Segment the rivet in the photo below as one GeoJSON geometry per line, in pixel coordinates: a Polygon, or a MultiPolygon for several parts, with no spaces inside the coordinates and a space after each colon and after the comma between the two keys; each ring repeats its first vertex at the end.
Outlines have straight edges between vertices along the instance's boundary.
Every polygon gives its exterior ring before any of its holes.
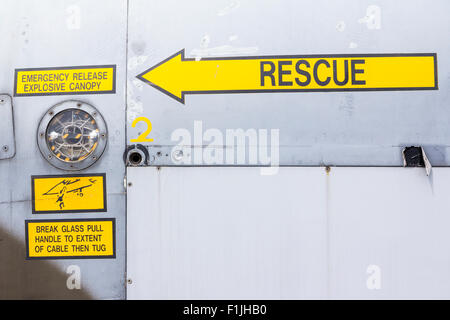
{"type": "Polygon", "coordinates": [[[183,156],[183,151],[181,150],[175,150],[173,153],[173,158],[177,161],[178,161],[182,160],[183,156]]]}

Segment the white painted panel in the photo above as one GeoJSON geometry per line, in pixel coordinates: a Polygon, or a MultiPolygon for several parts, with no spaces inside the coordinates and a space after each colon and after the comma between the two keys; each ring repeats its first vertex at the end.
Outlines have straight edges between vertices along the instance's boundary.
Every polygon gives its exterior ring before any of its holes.
{"type": "Polygon", "coordinates": [[[154,167],[142,168],[128,168],[128,182],[132,184],[128,189],[128,277],[133,281],[128,286],[128,299],[255,299],[320,298],[326,296],[326,233],[323,227],[326,222],[326,178],[323,168],[283,168],[275,176],[261,176],[258,168],[189,168],[165,167],[158,170],[154,167]]]}
{"type": "Polygon", "coordinates": [[[408,299],[425,298],[450,298],[450,170],[446,168],[434,168],[431,177],[427,177],[423,168],[339,168],[331,170],[330,199],[330,245],[332,273],[331,293],[334,298],[403,298],[408,299]],[[380,272],[380,289],[368,289],[366,284],[368,277],[378,276],[372,272],[377,268],[380,272]],[[377,266],[372,270],[366,271],[371,264],[377,266]]]}
{"type": "Polygon", "coordinates": [[[134,281],[128,287],[128,298],[255,299],[286,299],[319,298],[345,299],[450,298],[450,196],[450,170],[446,168],[434,168],[431,176],[427,178],[424,168],[334,168],[327,174],[324,168],[311,168],[301,167],[281,168],[277,175],[260,177],[258,168],[216,167],[165,167],[160,169],[150,168],[128,168],[128,178],[132,185],[128,190],[128,275],[134,281]]]}

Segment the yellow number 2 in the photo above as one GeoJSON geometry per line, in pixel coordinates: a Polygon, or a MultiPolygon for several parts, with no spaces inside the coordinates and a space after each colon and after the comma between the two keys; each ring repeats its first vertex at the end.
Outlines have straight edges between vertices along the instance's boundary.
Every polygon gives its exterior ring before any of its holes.
{"type": "Polygon", "coordinates": [[[134,128],[138,122],[145,122],[147,125],[147,129],[135,139],[131,139],[130,142],[153,142],[153,139],[151,138],[147,138],[152,129],[152,125],[149,119],[145,117],[138,117],[136,118],[135,118],[131,125],[134,128]]]}

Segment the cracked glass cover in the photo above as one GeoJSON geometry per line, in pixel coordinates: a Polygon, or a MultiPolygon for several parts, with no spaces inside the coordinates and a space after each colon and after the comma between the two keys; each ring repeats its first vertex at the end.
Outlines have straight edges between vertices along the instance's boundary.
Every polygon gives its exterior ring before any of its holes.
{"type": "Polygon", "coordinates": [[[84,111],[76,109],[67,109],[54,116],[47,126],[46,135],[47,146],[56,158],[62,161],[69,162],[78,162],[84,159],[95,150],[98,144],[99,129],[95,120],[90,114],[84,111]]]}

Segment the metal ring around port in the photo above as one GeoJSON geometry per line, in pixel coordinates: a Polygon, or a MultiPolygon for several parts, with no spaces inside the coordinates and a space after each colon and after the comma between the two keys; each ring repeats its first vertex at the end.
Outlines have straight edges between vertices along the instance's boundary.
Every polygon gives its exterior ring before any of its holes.
{"type": "Polygon", "coordinates": [[[146,159],[146,156],[142,150],[136,148],[130,150],[127,155],[127,165],[135,166],[139,166],[144,164],[146,159]],[[133,159],[133,155],[136,155],[140,156],[140,161],[138,162],[134,161],[133,159]]]}
{"type": "Polygon", "coordinates": [[[42,118],[39,124],[37,132],[37,143],[42,156],[53,166],[60,169],[71,171],[82,170],[87,168],[94,164],[102,155],[106,147],[108,138],[108,133],[106,124],[102,116],[95,107],[85,102],[74,100],[68,100],[57,104],[49,109],[42,118]],[[87,113],[95,119],[99,132],[98,146],[84,160],[77,162],[65,162],[52,155],[52,152],[49,150],[46,139],[46,132],[48,125],[55,115],[68,109],[78,109],[87,113]]]}

